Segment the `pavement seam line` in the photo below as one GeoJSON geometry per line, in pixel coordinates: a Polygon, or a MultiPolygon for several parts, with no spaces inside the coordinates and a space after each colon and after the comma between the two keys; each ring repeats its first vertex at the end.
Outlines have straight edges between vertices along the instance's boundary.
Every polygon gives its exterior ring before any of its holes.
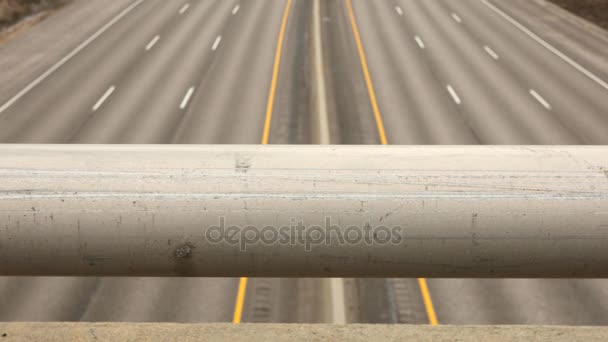
{"type": "Polygon", "coordinates": [[[327,95],[324,71],[323,52],[323,44],[321,34],[322,28],[321,19],[320,0],[314,0],[313,7],[313,41],[314,55],[315,91],[316,115],[317,141],[313,143],[324,145],[330,145],[330,140],[329,118],[326,94],[327,95]]]}
{"type": "MultiPolygon", "coordinates": [[[[350,20],[353,33],[359,53],[361,63],[368,90],[368,92],[374,113],[382,145],[389,145],[376,97],[375,92],[367,64],[367,60],[365,55],[359,30],[356,21],[352,4],[352,0],[345,0],[350,20]]],[[[422,297],[429,322],[430,325],[435,326],[439,324],[436,313],[426,279],[424,278],[418,278],[418,281],[422,297]]]]}
{"type": "MultiPolygon", "coordinates": [[[[331,138],[329,126],[329,118],[327,102],[327,93],[325,80],[323,54],[322,29],[320,0],[314,0],[313,3],[313,52],[314,59],[315,99],[316,108],[315,115],[316,132],[312,143],[316,144],[325,145],[331,144],[331,138]]],[[[340,278],[328,278],[330,291],[331,319],[333,324],[342,325],[347,324],[345,297],[345,288],[344,279],[340,278]]]]}
{"type": "MultiPolygon", "coordinates": [[[[284,11],[278,38],[276,50],[271,83],[269,93],[264,130],[261,144],[266,146],[269,142],[270,128],[271,126],[279,74],[286,29],[292,5],[292,0],[287,0],[284,11]]],[[[235,304],[233,319],[233,324],[240,324],[242,320],[244,304],[246,299],[248,279],[247,277],[241,277],[239,281],[239,287],[235,304]]]]}

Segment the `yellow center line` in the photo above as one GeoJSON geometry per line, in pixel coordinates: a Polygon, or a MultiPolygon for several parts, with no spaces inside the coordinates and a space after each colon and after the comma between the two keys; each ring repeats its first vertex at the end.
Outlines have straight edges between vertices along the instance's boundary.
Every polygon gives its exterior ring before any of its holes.
{"type": "Polygon", "coordinates": [[[430,292],[428,286],[426,278],[419,278],[418,280],[424,304],[426,309],[429,322],[430,325],[435,326],[439,324],[430,292]]]}
{"type": "MultiPolygon", "coordinates": [[[[284,41],[289,15],[291,10],[292,0],[287,0],[283,16],[277,44],[274,62],[272,78],[269,92],[264,129],[261,143],[266,146],[269,142],[270,132],[277,88],[281,62],[284,41]]],[[[243,310],[246,297],[248,278],[246,277],[241,277],[239,282],[239,286],[236,300],[233,318],[233,324],[239,324],[242,322],[243,310]]]]}
{"type": "Polygon", "coordinates": [[[240,324],[242,320],[242,316],[244,304],[246,296],[246,292],[248,281],[248,277],[241,277],[239,283],[239,287],[238,289],[236,302],[234,311],[233,322],[235,324],[240,324]]]}
{"type": "Polygon", "coordinates": [[[346,3],[351,24],[361,62],[362,69],[367,87],[369,96],[377,126],[380,140],[383,145],[387,145],[388,143],[382,117],[379,108],[376,95],[371,78],[365,53],[363,47],[359,30],[356,21],[351,0],[346,0],[346,3]]]}
{"type": "Polygon", "coordinates": [[[276,50],[272,79],[269,94],[266,114],[266,118],[263,135],[262,142],[265,145],[269,143],[269,139],[274,107],[277,86],[280,69],[284,39],[292,2],[292,0],[288,0],[284,12],[278,39],[278,44],[276,50]]]}
{"type": "MultiPolygon", "coordinates": [[[[352,0],[345,0],[355,40],[359,54],[362,68],[371,104],[378,128],[379,135],[382,145],[387,145],[389,144],[384,126],[372,80],[370,74],[367,61],[355,16],[352,4],[352,0]]],[[[429,324],[434,326],[439,324],[436,313],[426,279],[424,278],[419,278],[418,281],[422,297],[427,314],[429,324]]]]}

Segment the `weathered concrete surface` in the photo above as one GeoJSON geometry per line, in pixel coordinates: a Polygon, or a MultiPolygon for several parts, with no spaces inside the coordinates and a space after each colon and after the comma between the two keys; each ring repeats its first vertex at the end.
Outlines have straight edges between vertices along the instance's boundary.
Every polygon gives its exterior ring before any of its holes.
{"type": "Polygon", "coordinates": [[[321,277],[377,277],[572,278],[608,278],[608,177],[608,147],[474,147],[230,146],[0,145],[0,275],[50,276],[321,277]]]}
{"type": "Polygon", "coordinates": [[[261,324],[257,325],[203,324],[194,325],[166,324],[100,324],[78,323],[69,324],[55,323],[48,324],[38,323],[16,323],[12,324],[0,324],[0,341],[124,341],[178,341],[182,342],[193,341],[291,341],[295,340],[316,341],[333,341],[337,340],[360,341],[476,341],[492,342],[513,341],[546,341],[559,342],[584,341],[588,342],[608,340],[608,328],[598,327],[548,327],[514,326],[465,327],[447,326],[434,327],[406,325],[354,325],[342,326],[320,325],[273,325],[261,324]]]}

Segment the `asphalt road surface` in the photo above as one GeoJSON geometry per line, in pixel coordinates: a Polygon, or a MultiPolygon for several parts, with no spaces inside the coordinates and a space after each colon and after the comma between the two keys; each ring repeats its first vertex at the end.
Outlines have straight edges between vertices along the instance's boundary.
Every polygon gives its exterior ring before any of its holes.
{"type": "MultiPolygon", "coordinates": [[[[608,36],[542,1],[512,0],[351,0],[322,0],[318,12],[309,0],[151,0],[123,1],[115,10],[102,12],[81,26],[86,35],[65,35],[69,43],[46,40],[34,47],[27,43],[43,30],[61,32],[73,24],[65,13],[86,13],[96,2],[78,1],[38,26],[0,47],[0,57],[12,56],[13,69],[0,78],[17,86],[0,86],[0,143],[70,143],[303,144],[315,142],[318,80],[313,71],[323,70],[331,143],[352,144],[608,144],[608,36]],[[46,51],[60,50],[60,57],[41,58],[34,68],[25,62],[46,51]],[[315,38],[321,39],[323,69],[315,62],[315,38]],[[315,36],[314,22],[321,22],[320,38],[315,36]],[[14,55],[27,50],[22,63],[14,55]]],[[[247,322],[328,322],[327,307],[335,303],[324,280],[300,279],[250,279],[244,292],[239,279],[1,278],[0,283],[0,321],[230,322],[235,319],[247,322]]],[[[601,280],[471,280],[351,279],[344,282],[345,311],[349,322],[430,323],[453,324],[608,324],[608,282],[601,280]]]]}

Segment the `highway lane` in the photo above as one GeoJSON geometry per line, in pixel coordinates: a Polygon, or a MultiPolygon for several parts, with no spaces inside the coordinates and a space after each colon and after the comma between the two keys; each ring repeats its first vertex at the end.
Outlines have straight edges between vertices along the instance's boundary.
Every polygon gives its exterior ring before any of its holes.
{"type": "MultiPolygon", "coordinates": [[[[286,1],[163,1],[147,0],[134,7],[76,55],[0,113],[0,138],[1,142],[46,143],[261,143],[278,34],[286,1]]],[[[0,321],[36,321],[231,322],[233,318],[239,279],[47,278],[1,278],[0,283],[0,321]]],[[[251,321],[319,321],[316,289],[314,280],[259,279],[251,281],[244,311],[244,319],[251,321]],[[293,295],[298,287],[303,287],[298,293],[301,299],[293,295]]],[[[277,107],[292,105],[286,93],[277,107]]],[[[290,30],[290,37],[298,33],[290,30]]]]}
{"type": "MultiPolygon", "coordinates": [[[[377,100],[377,112],[371,104],[346,1],[327,0],[322,7],[324,57],[332,143],[375,144],[382,142],[375,116],[382,118],[388,144],[500,144],[607,143],[606,96],[602,87],[480,1],[377,1],[353,0],[353,7],[377,100]]],[[[58,69],[0,113],[0,142],[88,143],[261,143],[267,117],[269,91],[276,65],[276,46],[286,1],[164,1],[146,0],[136,6],[58,69]]],[[[144,279],[0,278],[0,320],[229,322],[233,319],[238,279],[144,279]]],[[[427,280],[440,323],[471,324],[511,323],[606,324],[606,281],[497,280],[427,280]]],[[[311,143],[311,78],[310,22],[312,13],[309,1],[294,1],[287,24],[271,124],[270,143],[311,143]]],[[[322,281],[307,279],[249,279],[242,321],[283,322],[326,322],[322,281]]],[[[428,310],[416,279],[374,280],[347,280],[351,322],[428,323],[428,310]]],[[[605,79],[605,58],[601,58],[603,38],[588,35],[571,23],[557,19],[540,6],[518,1],[495,1],[497,8],[527,24],[548,21],[533,28],[592,72],[605,79]],[[542,27],[559,30],[560,34],[547,35],[542,27]]]]}
{"type": "MultiPolygon", "coordinates": [[[[389,143],[400,144],[606,144],[608,140],[608,89],[605,85],[606,43],[603,37],[588,33],[531,1],[405,1],[374,1],[352,0],[381,119],[389,143]],[[535,23],[536,33],[523,24],[535,23]]],[[[433,279],[428,281],[434,309],[441,324],[608,324],[608,282],[602,280],[503,280],[433,279]]],[[[386,317],[388,322],[396,317],[386,317]]],[[[407,286],[414,287],[412,280],[407,286]]]]}

